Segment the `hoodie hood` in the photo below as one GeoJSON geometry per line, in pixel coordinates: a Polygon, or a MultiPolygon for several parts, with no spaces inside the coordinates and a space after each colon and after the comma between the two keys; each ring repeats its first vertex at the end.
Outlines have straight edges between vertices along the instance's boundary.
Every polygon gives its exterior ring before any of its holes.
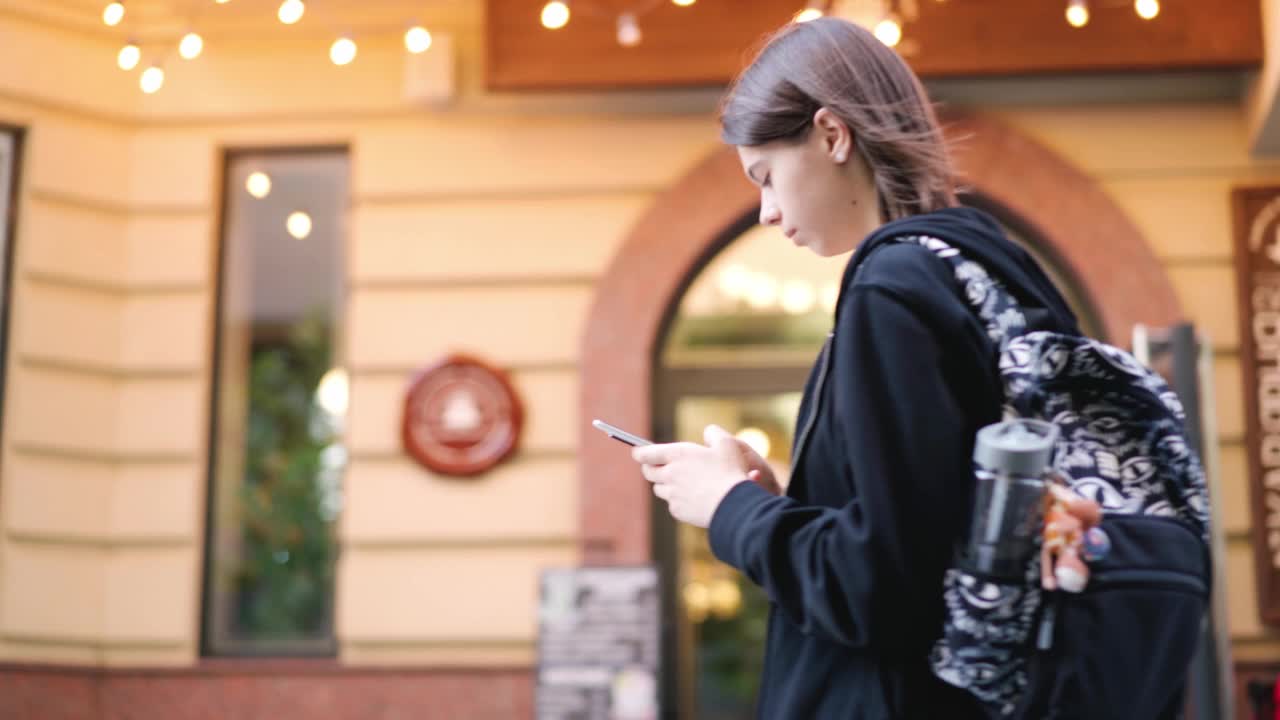
{"type": "Polygon", "coordinates": [[[1060,292],[1028,252],[1007,238],[999,224],[987,213],[971,207],[955,207],[893,221],[878,228],[859,245],[845,270],[842,287],[848,288],[857,269],[875,249],[898,238],[910,236],[927,236],[939,239],[958,249],[963,257],[978,263],[1003,284],[1021,305],[1040,309],[1049,315],[1049,323],[1061,332],[1079,334],[1077,319],[1060,292]]]}

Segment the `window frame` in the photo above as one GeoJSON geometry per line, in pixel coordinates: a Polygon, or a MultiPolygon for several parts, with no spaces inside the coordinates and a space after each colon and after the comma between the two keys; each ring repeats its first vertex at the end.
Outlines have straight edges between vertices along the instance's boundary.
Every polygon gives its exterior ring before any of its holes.
{"type": "MultiPolygon", "coordinates": [[[[221,469],[218,455],[219,435],[223,425],[218,403],[223,391],[223,354],[227,340],[224,336],[226,313],[224,298],[227,282],[230,218],[233,189],[229,185],[235,163],[246,157],[300,157],[342,153],[348,162],[347,193],[349,199],[352,155],[350,146],[345,144],[320,145],[224,147],[221,153],[214,260],[214,284],[207,447],[205,474],[205,500],[201,574],[201,597],[199,619],[199,656],[204,659],[269,658],[291,658],[333,660],[338,657],[336,583],[338,539],[334,538],[335,580],[330,601],[330,615],[326,637],[266,641],[241,639],[231,640],[222,632],[215,615],[226,609],[225,600],[219,596],[214,578],[217,569],[215,550],[219,539],[217,517],[219,493],[218,474],[221,469]]],[[[341,272],[345,278],[348,271],[348,235],[344,230],[340,235],[341,272]]],[[[341,316],[347,303],[341,299],[336,305],[336,312],[341,316]]],[[[344,229],[350,217],[344,214],[344,229]]],[[[348,201],[344,213],[350,213],[348,201]]]]}

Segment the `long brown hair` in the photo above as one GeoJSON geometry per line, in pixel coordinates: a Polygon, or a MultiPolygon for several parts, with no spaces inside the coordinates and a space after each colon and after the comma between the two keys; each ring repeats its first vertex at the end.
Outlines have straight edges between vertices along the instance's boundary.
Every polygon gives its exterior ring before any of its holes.
{"type": "Polygon", "coordinates": [[[802,141],[813,127],[814,114],[824,106],[849,126],[856,148],[871,169],[885,221],[956,205],[954,177],[944,137],[924,88],[900,56],[864,28],[844,20],[826,17],[807,22],[790,24],[769,37],[750,65],[736,79],[721,105],[722,140],[734,146],[754,146],[776,141],[802,141]]]}

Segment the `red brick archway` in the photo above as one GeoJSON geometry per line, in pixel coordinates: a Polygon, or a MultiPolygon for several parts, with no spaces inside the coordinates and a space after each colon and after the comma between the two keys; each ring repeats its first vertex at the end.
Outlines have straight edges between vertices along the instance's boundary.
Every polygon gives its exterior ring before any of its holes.
{"type": "MultiPolygon", "coordinates": [[[[727,146],[711,155],[658,198],[633,229],[599,284],[582,343],[581,418],[579,465],[581,549],[584,563],[645,563],[650,557],[649,490],[623,448],[591,428],[586,421],[597,416],[642,434],[652,427],[651,383],[658,342],[669,310],[692,276],[723,239],[724,232],[757,206],[757,192],[743,177],[734,151],[727,146]]],[[[962,117],[949,122],[948,137],[955,141],[957,161],[970,188],[998,205],[1029,233],[1040,239],[1085,295],[1109,341],[1125,345],[1133,324],[1167,325],[1183,318],[1172,286],[1139,232],[1096,183],[1053,152],[1018,131],[985,117],[962,117]]]]}

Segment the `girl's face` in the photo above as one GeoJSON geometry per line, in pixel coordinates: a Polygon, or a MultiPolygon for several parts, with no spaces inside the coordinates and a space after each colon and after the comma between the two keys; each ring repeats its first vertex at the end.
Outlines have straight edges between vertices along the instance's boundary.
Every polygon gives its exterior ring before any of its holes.
{"type": "Polygon", "coordinates": [[[821,256],[833,256],[852,251],[862,239],[881,224],[876,193],[869,168],[853,147],[852,137],[846,125],[824,107],[816,113],[813,127],[804,139],[799,141],[776,141],[756,146],[738,146],[738,153],[747,177],[761,189],[760,224],[777,226],[798,246],[804,247],[821,256]]]}

